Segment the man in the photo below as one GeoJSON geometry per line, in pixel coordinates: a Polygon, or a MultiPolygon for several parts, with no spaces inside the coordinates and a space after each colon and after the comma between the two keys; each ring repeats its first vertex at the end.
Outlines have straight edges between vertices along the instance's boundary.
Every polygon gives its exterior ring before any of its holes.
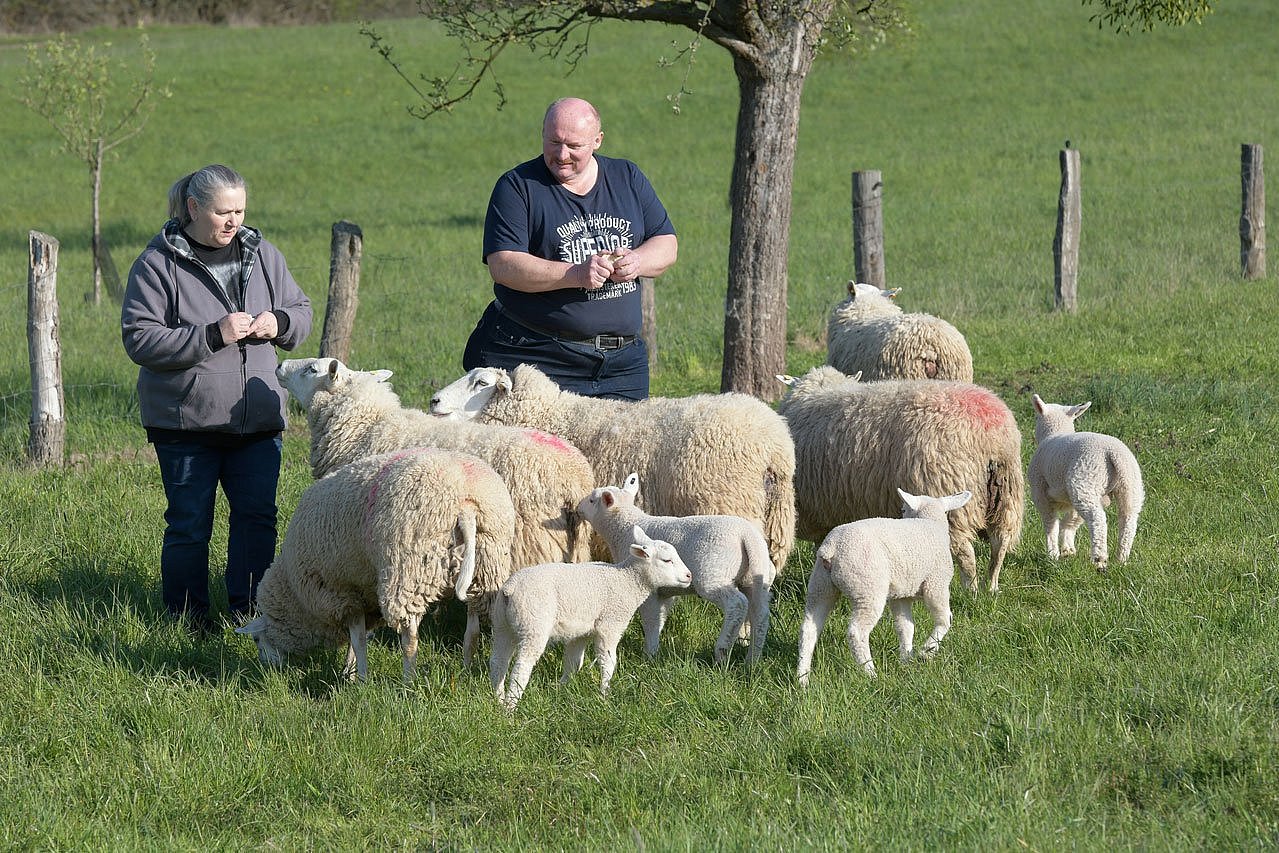
{"type": "Polygon", "coordinates": [[[669,218],[646,177],[633,162],[597,155],[603,138],[599,114],[588,101],[567,97],[551,104],[544,117],[542,156],[518,165],[499,178],[490,199],[485,222],[483,257],[494,283],[494,296],[468,341],[462,362],[466,370],[481,366],[512,368],[523,362],[535,365],[564,389],[588,396],[638,400],[649,396],[648,355],[641,337],[641,301],[638,278],[660,276],[677,258],[677,238],[669,218]]]}

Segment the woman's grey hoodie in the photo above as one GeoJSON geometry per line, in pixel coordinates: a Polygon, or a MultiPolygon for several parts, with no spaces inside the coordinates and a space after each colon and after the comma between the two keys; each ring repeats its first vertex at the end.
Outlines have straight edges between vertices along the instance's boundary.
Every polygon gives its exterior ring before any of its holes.
{"type": "Polygon", "coordinates": [[[137,388],[143,425],[150,430],[217,432],[241,435],[283,430],[287,395],[276,378],[276,347],[291,351],[309,335],[312,321],[311,303],[290,274],[282,254],[254,228],[242,226],[236,238],[241,251],[241,275],[226,292],[197,258],[175,220],[170,220],[131,266],[121,317],[123,346],[131,359],[140,366],[137,388]],[[225,346],[216,325],[227,314],[239,311],[255,315],[270,310],[277,316],[279,331],[274,340],[247,339],[225,346]]]}

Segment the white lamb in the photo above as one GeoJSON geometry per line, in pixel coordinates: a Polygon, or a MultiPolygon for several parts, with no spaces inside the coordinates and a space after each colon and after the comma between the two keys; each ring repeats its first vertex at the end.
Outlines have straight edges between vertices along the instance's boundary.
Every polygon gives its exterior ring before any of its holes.
{"type": "Polygon", "coordinates": [[[950,323],[925,313],[905,313],[893,301],[900,289],[882,290],[872,285],[850,281],[848,285],[849,298],[833,309],[828,321],[827,362],[848,375],[861,371],[865,380],[898,379],[944,379],[971,382],[973,378],[973,360],[964,336],[950,323]]]}
{"type": "MultiPolygon", "coordinates": [[[[768,553],[767,544],[756,525],[735,515],[703,515],[677,517],[648,515],[634,505],[639,486],[637,474],[629,475],[623,487],[609,486],[596,488],[579,503],[579,511],[608,544],[614,560],[621,560],[631,544],[633,528],[640,526],[651,536],[672,543],[694,576],[691,591],[720,608],[724,613],[723,626],[713,650],[716,663],[724,661],[745,620],[749,618],[751,642],[746,661],[755,662],[760,656],[768,629],[771,588],[776,572],[768,553]]],[[[676,598],[658,591],[639,607],[647,655],[656,655],[661,632],[676,598]]]]}
{"type": "Polygon", "coordinates": [[[700,394],[682,398],[651,398],[637,402],[590,398],[562,390],[536,367],[522,364],[512,371],[478,367],[437,393],[430,402],[433,414],[535,428],[558,435],[580,448],[593,465],[596,483],[618,483],[634,471],[646,485],[639,505],[654,515],[737,515],[760,524],[776,569],[781,572],[794,543],[794,446],[784,421],[764,402],[745,394],[700,394]]]}
{"type": "Polygon", "coordinates": [[[388,383],[391,371],[354,371],[332,358],[285,360],[276,370],[281,382],[306,410],[311,437],[311,463],[314,476],[319,477],[343,464],[375,454],[416,446],[431,446],[478,455],[503,477],[516,510],[516,533],[512,559],[514,568],[552,561],[589,559],[589,528],[576,512],[577,501],[595,486],[591,466],[581,452],[558,437],[535,430],[449,421],[403,405],[388,383]]]}
{"type": "Polygon", "coordinates": [[[600,671],[600,693],[606,696],[617,661],[617,644],[640,604],[658,588],[689,587],[693,576],[671,544],[650,538],[636,526],[627,559],[620,563],[548,564],[525,568],[511,576],[498,595],[492,611],[493,637],[489,676],[498,699],[512,711],[523,694],[533,667],[551,641],[564,643],[564,666],[560,684],[564,684],[581,668],[587,643],[593,641],[596,662],[600,671]],[[508,667],[511,667],[509,685],[505,685],[508,667]]]}
{"type": "Polygon", "coordinates": [[[899,657],[904,663],[912,658],[914,627],[911,604],[921,599],[932,616],[934,627],[920,652],[925,658],[935,653],[951,625],[949,591],[954,568],[948,542],[947,513],[963,506],[972,496],[968,491],[944,497],[916,496],[898,489],[903,505],[903,518],[869,518],[835,527],[818,548],[808,587],[804,620],[800,632],[797,677],[802,686],[808,683],[814,646],[826,620],[841,593],[849,598],[853,609],[846,638],[855,660],[873,678],[875,670],[868,639],[888,603],[892,610],[899,643],[899,657]]]}
{"type": "Polygon", "coordinates": [[[405,681],[413,679],[419,623],[427,609],[450,595],[467,602],[468,616],[462,654],[468,663],[479,632],[479,610],[490,601],[510,574],[515,512],[502,479],[487,465],[475,456],[419,447],[367,458],[340,468],[306,488],[293,512],[278,556],[264,574],[257,591],[258,616],[237,630],[254,638],[262,662],[279,667],[285,654],[323,646],[339,646],[349,641],[345,672],[363,680],[367,673],[367,630],[385,623],[400,633],[405,681]]]}
{"type": "Polygon", "coordinates": [[[1019,542],[1024,518],[1025,486],[1021,453],[1021,432],[1010,409],[992,391],[969,383],[932,380],[890,380],[861,383],[829,366],[818,366],[799,378],[777,377],[791,388],[777,407],[791,428],[796,450],[797,536],[819,542],[836,525],[864,518],[896,516],[900,505],[897,487],[915,494],[945,495],[968,489],[975,497],[963,510],[950,515],[951,546],[967,588],[977,588],[977,572],[973,541],[980,536],[990,540],[989,589],[996,592],[1005,555],[1019,542]]]}
{"type": "Polygon", "coordinates": [[[1033,501],[1043,519],[1048,555],[1053,559],[1076,553],[1075,536],[1081,523],[1086,525],[1091,539],[1091,557],[1098,570],[1107,569],[1108,557],[1106,507],[1115,500],[1119,530],[1117,561],[1124,564],[1130,555],[1145,497],[1141,471],[1133,452],[1117,437],[1093,432],[1075,432],[1074,421],[1090,407],[1091,401],[1072,406],[1047,403],[1034,394],[1036,449],[1029,464],[1028,473],[1033,501]]]}

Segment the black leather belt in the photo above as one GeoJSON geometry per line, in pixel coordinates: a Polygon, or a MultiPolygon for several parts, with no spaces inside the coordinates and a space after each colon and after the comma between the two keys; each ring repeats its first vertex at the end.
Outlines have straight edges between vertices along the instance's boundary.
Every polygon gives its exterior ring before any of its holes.
{"type": "Polygon", "coordinates": [[[501,302],[495,299],[494,304],[498,312],[509,320],[534,332],[548,336],[562,341],[591,344],[601,350],[614,350],[622,348],[630,344],[636,340],[637,335],[619,335],[605,334],[583,337],[535,325],[513,315],[503,306],[501,302]]]}

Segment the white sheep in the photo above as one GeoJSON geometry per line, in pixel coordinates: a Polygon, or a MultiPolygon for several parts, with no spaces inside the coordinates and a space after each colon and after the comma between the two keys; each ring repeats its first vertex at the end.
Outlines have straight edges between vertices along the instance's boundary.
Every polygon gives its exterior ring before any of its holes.
{"type": "Polygon", "coordinates": [[[1034,394],[1036,448],[1028,467],[1032,499],[1043,520],[1048,554],[1052,559],[1075,554],[1075,535],[1082,522],[1090,534],[1092,560],[1099,570],[1107,569],[1108,557],[1106,507],[1115,502],[1119,529],[1117,562],[1125,563],[1131,552],[1145,495],[1140,467],[1132,451],[1118,437],[1092,432],[1075,432],[1074,421],[1090,407],[1091,401],[1072,406],[1047,403],[1034,394]]]}
{"type": "Polygon", "coordinates": [[[564,643],[564,666],[560,684],[564,684],[581,668],[587,643],[592,641],[600,673],[600,693],[606,696],[616,665],[618,643],[640,604],[659,588],[687,588],[692,582],[691,573],[671,544],[650,538],[637,526],[633,531],[628,557],[620,563],[546,564],[523,569],[511,576],[496,598],[492,612],[493,637],[489,677],[496,695],[507,708],[513,710],[523,694],[533,667],[551,641],[564,643]],[[505,681],[510,666],[509,686],[505,681]]]}
{"type": "Polygon", "coordinates": [[[836,525],[863,518],[897,516],[899,487],[915,494],[951,494],[968,489],[975,497],[963,510],[949,515],[951,545],[967,587],[976,589],[977,577],[973,540],[982,535],[990,541],[989,589],[996,592],[1004,559],[1021,537],[1025,503],[1020,430],[1009,408],[990,390],[968,383],[932,380],[890,380],[862,383],[829,366],[818,366],[799,378],[778,376],[790,389],[777,407],[790,426],[796,449],[797,536],[819,542],[836,525]]]}
{"type": "Polygon", "coordinates": [[[515,545],[512,556],[514,568],[552,561],[589,559],[590,545],[589,528],[576,512],[577,501],[595,486],[591,466],[581,452],[560,438],[541,431],[450,421],[404,406],[386,381],[391,371],[355,371],[333,358],[284,360],[276,371],[281,382],[306,410],[311,439],[312,474],[318,478],[338,466],[367,456],[413,446],[431,446],[474,454],[492,466],[504,480],[516,509],[515,545]]]}
{"type": "Polygon", "coordinates": [[[468,616],[463,646],[464,663],[468,664],[479,634],[479,611],[487,607],[510,573],[515,512],[503,480],[486,464],[475,456],[433,449],[419,448],[369,457],[340,468],[306,488],[292,514],[280,551],[258,586],[256,604],[260,615],[237,630],[254,638],[262,662],[279,667],[286,653],[349,642],[345,673],[364,679],[367,673],[367,630],[385,623],[400,633],[405,681],[412,680],[417,647],[417,630],[424,613],[439,600],[452,596],[467,602],[468,616]]]}
{"type": "Polygon", "coordinates": [[[869,646],[869,636],[888,605],[892,610],[899,643],[899,657],[904,663],[912,658],[914,629],[912,606],[917,599],[923,602],[933,618],[933,629],[921,650],[921,657],[934,655],[951,625],[950,588],[954,567],[948,542],[947,514],[963,506],[973,496],[966,491],[944,497],[917,496],[898,489],[903,505],[903,518],[869,518],[838,526],[827,535],[817,551],[808,586],[804,619],[800,631],[797,676],[800,684],[807,686],[814,647],[826,620],[841,593],[849,598],[852,611],[846,639],[857,663],[873,678],[876,672],[869,646]]]}
{"type": "MultiPolygon", "coordinates": [[[[747,655],[748,663],[758,660],[768,631],[771,588],[776,572],[768,553],[767,544],[757,526],[741,517],[726,515],[701,515],[678,517],[648,515],[634,504],[639,490],[638,476],[632,473],[622,487],[610,486],[596,488],[579,503],[579,511],[608,544],[614,560],[621,560],[631,544],[633,528],[640,526],[651,536],[672,544],[694,576],[691,591],[720,608],[724,615],[722,629],[713,649],[716,663],[724,661],[745,620],[749,619],[751,643],[747,655]]],[[[639,607],[647,655],[656,655],[661,632],[676,598],[658,591],[639,607]]]]}
{"type": "Polygon", "coordinates": [[[973,378],[973,360],[964,336],[950,323],[925,313],[906,313],[893,301],[900,289],[882,290],[871,285],[849,281],[848,298],[833,309],[828,320],[827,362],[846,374],[861,372],[867,381],[887,379],[938,379],[971,382],[973,378]]]}
{"type": "Polygon", "coordinates": [[[631,472],[637,472],[645,487],[638,504],[653,515],[736,515],[760,524],[776,569],[782,571],[794,543],[794,446],[784,421],[764,402],[745,394],[698,394],[683,398],[652,398],[636,402],[590,398],[564,391],[534,366],[520,365],[512,371],[478,367],[437,393],[431,400],[431,412],[445,416],[537,428],[560,436],[580,448],[593,465],[597,483],[619,483],[631,472]]]}

